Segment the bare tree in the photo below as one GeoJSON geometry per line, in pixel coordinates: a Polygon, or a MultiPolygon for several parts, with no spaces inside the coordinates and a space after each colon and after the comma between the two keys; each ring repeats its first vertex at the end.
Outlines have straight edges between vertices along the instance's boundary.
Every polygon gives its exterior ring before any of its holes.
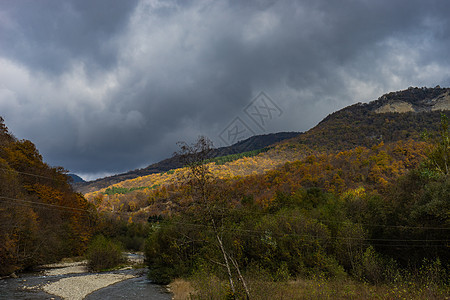
{"type": "Polygon", "coordinates": [[[241,273],[237,262],[227,251],[223,241],[223,231],[221,228],[220,221],[215,213],[214,207],[215,203],[214,198],[215,198],[214,185],[215,179],[208,167],[207,163],[211,156],[213,148],[213,143],[206,137],[200,136],[195,144],[190,145],[184,142],[179,142],[180,151],[175,153],[190,171],[183,179],[192,187],[194,204],[199,206],[200,209],[205,212],[205,223],[211,227],[213,231],[217,245],[220,250],[223,257],[223,263],[214,262],[226,268],[232,293],[235,295],[236,291],[235,281],[233,277],[232,267],[234,267],[246,293],[247,299],[251,298],[245,281],[241,273]]]}

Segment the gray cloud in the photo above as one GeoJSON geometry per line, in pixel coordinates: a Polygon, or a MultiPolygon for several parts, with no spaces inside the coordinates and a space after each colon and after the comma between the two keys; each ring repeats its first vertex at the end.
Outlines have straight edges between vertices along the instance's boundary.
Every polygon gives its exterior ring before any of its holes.
{"type": "Polygon", "coordinates": [[[62,1],[46,0],[37,2],[23,0],[19,1],[3,1],[2,6],[4,25],[5,29],[0,54],[27,66],[34,71],[42,72],[59,76],[69,68],[74,61],[83,61],[92,71],[99,67],[109,67],[115,64],[117,57],[117,47],[115,39],[123,30],[127,24],[130,14],[136,5],[136,1],[105,0],[93,1],[62,1]]]}
{"type": "MultiPolygon", "coordinates": [[[[48,162],[82,174],[114,173],[140,167],[171,155],[178,140],[192,140],[200,134],[207,134],[220,146],[219,133],[237,116],[245,117],[242,109],[261,91],[265,91],[285,112],[265,127],[266,132],[307,130],[329,113],[355,102],[372,100],[386,92],[414,86],[448,86],[450,82],[450,58],[447,52],[450,45],[450,26],[447,15],[450,5],[445,1],[227,1],[22,1],[0,2],[0,111],[12,131],[20,138],[27,138],[35,142],[48,162]]],[[[264,132],[254,127],[256,133],[264,132]]]]}

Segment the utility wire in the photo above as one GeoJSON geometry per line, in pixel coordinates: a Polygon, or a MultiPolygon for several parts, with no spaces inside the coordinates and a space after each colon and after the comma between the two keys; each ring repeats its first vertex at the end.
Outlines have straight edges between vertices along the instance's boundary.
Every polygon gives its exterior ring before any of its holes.
{"type": "MultiPolygon", "coordinates": [[[[377,239],[371,238],[366,238],[344,237],[332,237],[322,238],[309,234],[286,233],[280,234],[274,233],[274,235],[290,236],[294,236],[299,237],[308,238],[312,237],[316,239],[323,240],[335,239],[338,240],[354,240],[373,241],[396,242],[415,242],[413,243],[422,242],[439,242],[450,243],[450,240],[441,239],[437,240],[431,240],[417,239],[413,240],[407,239],[385,239],[381,238],[377,239]]],[[[232,228],[222,227],[221,230],[231,232],[239,232],[259,234],[269,234],[269,231],[265,230],[255,230],[232,228]]],[[[214,229],[214,227],[210,225],[180,222],[172,222],[172,223],[185,226],[200,227],[214,229]]]]}
{"type": "Polygon", "coordinates": [[[57,209],[72,210],[83,212],[92,212],[89,210],[83,209],[53,204],[46,203],[40,202],[34,202],[32,201],[19,199],[15,198],[0,196],[0,200],[2,200],[6,201],[7,200],[22,203],[31,207],[33,207],[33,205],[38,205],[50,208],[57,209]]]}
{"type": "MultiPolygon", "coordinates": [[[[363,242],[359,245],[364,246],[368,246],[391,247],[424,248],[449,248],[450,246],[449,244],[407,244],[405,243],[401,244],[371,243],[363,242]]],[[[279,237],[287,236],[293,236],[308,237],[313,239],[306,240],[302,240],[303,243],[312,244],[319,240],[328,241],[326,240],[337,239],[332,237],[326,238],[321,238],[311,235],[306,234],[302,235],[298,234],[278,234],[276,233],[272,236],[281,236],[279,237]]],[[[177,224],[185,226],[190,226],[197,227],[199,226],[204,227],[208,227],[208,231],[214,232],[213,227],[208,225],[176,222],[171,223],[173,224],[177,224]]],[[[245,232],[241,234],[250,237],[256,237],[260,238],[262,235],[254,233],[257,231],[247,230],[240,230],[245,232]]],[[[222,228],[221,227],[221,231],[235,232],[237,229],[222,228]]],[[[368,239],[359,239],[366,242],[368,239]]],[[[402,241],[400,240],[391,240],[394,241],[402,241]]],[[[348,239],[346,238],[342,238],[343,240],[348,239]]],[[[262,233],[268,233],[266,232],[259,232],[262,233]]]]}
{"type": "MultiPolygon", "coordinates": [[[[397,228],[400,229],[411,229],[434,230],[450,230],[450,228],[446,227],[424,227],[418,226],[396,225],[372,224],[367,223],[353,222],[354,224],[372,227],[397,228]]],[[[251,214],[265,216],[276,216],[276,214],[272,213],[259,212],[255,211],[244,211],[239,209],[233,208],[216,207],[212,207],[212,208],[207,205],[198,205],[206,208],[207,207],[213,210],[227,212],[243,212],[247,214],[251,214]]],[[[338,223],[338,224],[342,223],[346,223],[349,221],[338,221],[320,218],[321,219],[315,218],[311,218],[313,219],[322,222],[338,223]]],[[[290,215],[288,216],[284,215],[279,217],[303,220],[306,218],[299,216],[294,216],[290,215]]]]}
{"type": "MultiPolygon", "coordinates": [[[[64,182],[65,180],[55,178],[51,177],[34,174],[25,172],[23,172],[11,169],[1,168],[0,166],[0,170],[2,170],[8,172],[21,174],[25,175],[39,178],[48,179],[56,181],[60,181],[64,182]]],[[[65,174],[61,173],[59,174],[63,175],[68,176],[65,174]]]]}

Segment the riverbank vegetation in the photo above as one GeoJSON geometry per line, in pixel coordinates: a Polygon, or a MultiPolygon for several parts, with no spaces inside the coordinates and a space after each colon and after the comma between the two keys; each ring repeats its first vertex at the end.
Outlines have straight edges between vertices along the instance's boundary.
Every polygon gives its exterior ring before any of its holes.
{"type": "Polygon", "coordinates": [[[88,269],[97,272],[113,268],[119,265],[125,261],[123,254],[124,250],[120,243],[115,242],[107,238],[102,235],[97,235],[91,242],[87,250],[86,256],[88,261],[88,269]]]}

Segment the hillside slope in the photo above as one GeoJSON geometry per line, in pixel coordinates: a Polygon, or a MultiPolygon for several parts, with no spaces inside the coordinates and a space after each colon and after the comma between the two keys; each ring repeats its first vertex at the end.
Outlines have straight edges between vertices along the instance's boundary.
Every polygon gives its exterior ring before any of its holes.
{"type": "Polygon", "coordinates": [[[365,104],[361,103],[354,104],[329,115],[316,126],[304,134],[282,142],[286,144],[303,144],[324,151],[348,150],[358,146],[372,147],[382,141],[386,143],[409,139],[420,140],[423,133],[428,132],[432,134],[437,132],[441,113],[449,115],[450,103],[449,99],[450,88],[410,88],[406,90],[390,93],[382,96],[377,100],[365,104]],[[411,108],[406,111],[405,107],[411,108]]]}
{"type": "MultiPolygon", "coordinates": [[[[176,157],[170,157],[159,162],[152,164],[147,167],[130,171],[125,173],[102,178],[88,182],[75,182],[74,187],[78,192],[86,193],[98,190],[109,186],[119,182],[139,177],[157,173],[166,172],[183,166],[183,163],[176,157]]],[[[210,155],[211,158],[219,157],[251,151],[258,150],[276,143],[296,136],[300,134],[299,132],[281,132],[279,133],[267,134],[254,136],[227,147],[218,148],[213,150],[210,155]]]]}
{"type": "Polygon", "coordinates": [[[19,140],[12,135],[0,116],[0,263],[0,277],[39,264],[54,262],[64,257],[82,255],[86,249],[88,242],[93,232],[92,220],[96,217],[95,207],[86,201],[84,197],[74,192],[69,183],[69,178],[63,168],[50,166],[46,164],[33,143],[27,140],[19,140]]]}

